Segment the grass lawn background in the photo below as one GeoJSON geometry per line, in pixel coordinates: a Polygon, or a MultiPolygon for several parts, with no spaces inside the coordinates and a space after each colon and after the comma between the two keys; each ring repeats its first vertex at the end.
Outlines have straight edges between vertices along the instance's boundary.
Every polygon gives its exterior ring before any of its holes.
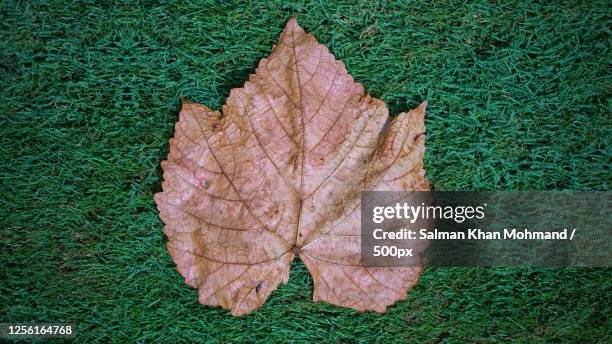
{"type": "Polygon", "coordinates": [[[278,1],[222,2],[188,1],[173,2],[75,2],[1,1],[0,6],[0,140],[2,196],[0,202],[0,322],[72,322],[78,324],[77,342],[218,342],[267,340],[271,342],[446,342],[450,343],[508,341],[529,342],[603,342],[611,336],[612,273],[609,269],[541,269],[428,268],[407,301],[399,302],[385,314],[363,313],[312,301],[312,280],[301,261],[293,264],[289,284],[280,287],[259,311],[235,319],[226,310],[198,305],[196,290],[186,285],[169,256],[153,196],[161,187],[160,161],[165,159],[182,97],[219,109],[232,88],[241,86],[262,58],[267,56],[289,17],[296,14],[301,25],[347,64],[348,71],[375,96],[384,100],[394,115],[428,99],[426,171],[437,190],[609,190],[611,184],[610,55],[610,12],[608,2],[551,2],[545,5],[519,1],[504,4],[445,2],[430,4],[391,2],[282,3],[278,1]]]}

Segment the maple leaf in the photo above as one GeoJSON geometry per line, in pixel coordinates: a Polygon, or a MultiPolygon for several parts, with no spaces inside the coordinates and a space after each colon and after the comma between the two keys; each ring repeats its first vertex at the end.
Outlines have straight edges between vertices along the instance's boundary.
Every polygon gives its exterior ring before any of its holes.
{"type": "Polygon", "coordinates": [[[386,307],[406,297],[407,292],[417,281],[423,267],[364,267],[360,265],[360,192],[366,190],[429,190],[429,183],[424,176],[423,157],[425,148],[424,121],[425,103],[388,121],[388,111],[383,101],[371,97],[347,72],[345,66],[311,35],[304,32],[295,19],[290,19],[270,57],[261,60],[257,69],[242,88],[232,90],[221,113],[200,104],[184,101],[170,146],[168,160],[162,162],[164,173],[163,192],[156,194],[155,198],[168,240],[168,249],[186,283],[198,289],[200,303],[231,309],[233,316],[248,313],[260,307],[281,282],[287,283],[291,263],[298,254],[313,277],[314,285],[313,299],[359,310],[385,311],[386,307]]]}

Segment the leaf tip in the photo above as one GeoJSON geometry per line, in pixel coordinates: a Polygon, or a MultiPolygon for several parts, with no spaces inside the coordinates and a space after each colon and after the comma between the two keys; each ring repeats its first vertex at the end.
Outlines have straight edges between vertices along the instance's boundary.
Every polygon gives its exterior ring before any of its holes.
{"type": "Polygon", "coordinates": [[[284,31],[287,32],[304,32],[304,31],[300,26],[298,23],[297,18],[296,16],[291,16],[287,23],[284,31]]]}
{"type": "Polygon", "coordinates": [[[418,110],[424,113],[425,112],[428,105],[428,101],[426,100],[425,100],[418,106],[418,110]]]}

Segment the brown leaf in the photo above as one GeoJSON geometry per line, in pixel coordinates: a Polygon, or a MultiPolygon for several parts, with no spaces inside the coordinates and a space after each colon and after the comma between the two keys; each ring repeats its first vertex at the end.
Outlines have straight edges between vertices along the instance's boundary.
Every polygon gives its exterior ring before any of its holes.
{"type": "Polygon", "coordinates": [[[242,88],[232,90],[222,113],[197,103],[183,102],[167,161],[162,162],[164,173],[163,192],[156,194],[155,199],[169,239],[168,249],[185,281],[199,290],[199,300],[202,304],[223,306],[236,315],[248,313],[260,307],[279,283],[288,281],[290,264],[297,253],[314,279],[314,301],[322,300],[340,306],[384,312],[386,307],[406,297],[407,292],[417,281],[422,267],[365,268],[360,265],[360,191],[365,190],[430,190],[423,171],[425,103],[407,113],[402,113],[388,123],[388,110],[383,102],[364,93],[364,88],[347,73],[345,66],[311,35],[304,32],[295,19],[291,18],[269,58],[261,60],[257,69],[242,88]]]}

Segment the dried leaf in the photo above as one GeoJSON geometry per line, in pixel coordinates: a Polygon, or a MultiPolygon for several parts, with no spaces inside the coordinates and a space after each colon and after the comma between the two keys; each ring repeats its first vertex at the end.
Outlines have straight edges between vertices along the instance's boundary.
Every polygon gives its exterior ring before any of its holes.
{"type": "Polygon", "coordinates": [[[156,194],[155,199],[169,239],[168,249],[186,283],[198,289],[200,303],[228,308],[235,316],[248,313],[260,307],[279,283],[288,281],[290,264],[298,253],[314,279],[314,301],[322,300],[339,306],[384,312],[386,307],[406,297],[407,292],[417,281],[422,267],[367,268],[360,266],[360,191],[365,190],[429,190],[429,182],[424,178],[423,157],[425,148],[424,121],[425,103],[407,113],[402,113],[388,123],[388,111],[383,102],[364,93],[363,86],[355,82],[342,63],[291,18],[269,58],[261,60],[257,69],[242,88],[232,90],[222,114],[198,103],[184,102],[171,140],[168,160],[161,163],[164,171],[163,192],[156,194]]]}

